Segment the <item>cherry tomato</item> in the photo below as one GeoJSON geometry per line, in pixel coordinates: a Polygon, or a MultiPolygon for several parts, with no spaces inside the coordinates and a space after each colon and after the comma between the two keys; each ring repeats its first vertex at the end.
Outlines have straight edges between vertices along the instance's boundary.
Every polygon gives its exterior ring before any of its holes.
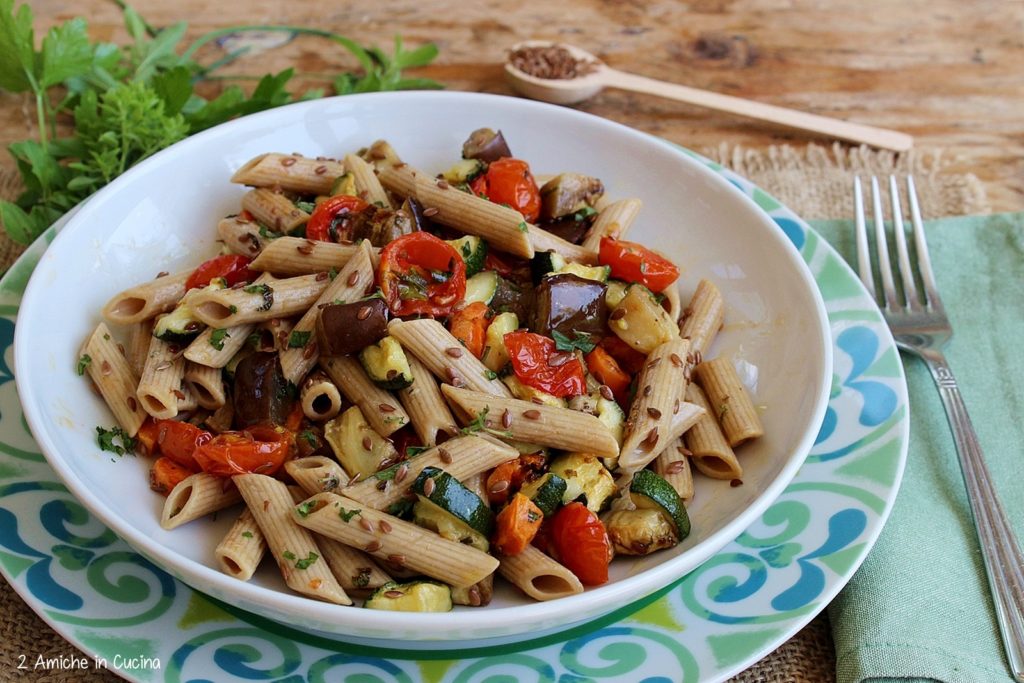
{"type": "Polygon", "coordinates": [[[347,195],[338,195],[329,198],[317,205],[306,225],[306,238],[312,240],[334,242],[345,240],[348,232],[345,228],[345,224],[350,215],[359,213],[368,207],[367,202],[358,197],[347,195]]]}
{"type": "Polygon", "coordinates": [[[546,539],[554,557],[577,576],[584,585],[600,585],[608,581],[608,568],[612,555],[611,543],[606,530],[600,519],[582,503],[574,502],[560,508],[546,525],[546,539]]]}
{"type": "Polygon", "coordinates": [[[518,331],[505,334],[504,339],[515,374],[524,384],[558,397],[576,396],[587,392],[583,367],[577,358],[572,354],[565,363],[552,365],[551,360],[556,351],[555,342],[546,336],[524,331],[518,331]]]}
{"type": "Polygon", "coordinates": [[[228,254],[215,257],[206,261],[196,268],[186,281],[186,289],[206,287],[215,278],[225,278],[228,288],[240,282],[247,282],[253,280],[257,276],[247,268],[253,259],[242,255],[228,254]]]}
{"type": "Polygon", "coordinates": [[[156,421],[157,434],[156,439],[156,451],[161,455],[169,458],[179,465],[196,471],[200,468],[194,457],[195,450],[213,439],[213,435],[209,432],[186,422],[165,419],[156,421]]]}
{"type": "Polygon", "coordinates": [[[288,458],[295,438],[285,429],[269,427],[253,427],[245,431],[221,433],[195,449],[194,457],[201,470],[215,476],[227,477],[244,473],[254,473],[273,475],[288,458]]]}
{"type": "Polygon", "coordinates": [[[404,316],[421,314],[438,317],[448,315],[456,303],[463,299],[466,289],[465,262],[452,246],[431,234],[424,232],[414,232],[395,239],[382,249],[379,271],[379,283],[386,302],[394,316],[404,316]]]}
{"type": "Polygon", "coordinates": [[[474,194],[487,197],[493,203],[506,204],[522,214],[526,220],[532,222],[536,220],[540,212],[541,202],[539,189],[526,162],[518,159],[510,158],[502,158],[489,164],[487,172],[473,180],[469,187],[474,194]]]}
{"type": "Polygon", "coordinates": [[[655,293],[662,291],[674,282],[679,277],[679,270],[671,261],[636,243],[604,237],[600,241],[599,264],[611,266],[611,277],[629,282],[642,284],[655,293]]]}

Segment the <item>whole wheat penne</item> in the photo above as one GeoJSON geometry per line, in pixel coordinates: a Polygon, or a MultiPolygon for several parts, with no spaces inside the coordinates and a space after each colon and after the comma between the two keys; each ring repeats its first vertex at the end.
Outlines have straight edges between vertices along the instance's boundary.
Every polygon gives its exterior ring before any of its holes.
{"type": "Polygon", "coordinates": [[[309,495],[325,491],[335,491],[348,484],[350,478],[338,462],[328,457],[314,455],[287,461],[284,466],[286,471],[305,492],[309,495]]]}
{"type": "Polygon", "coordinates": [[[300,156],[275,153],[267,153],[256,157],[239,168],[231,178],[231,182],[256,187],[275,187],[304,194],[329,195],[336,178],[346,173],[343,163],[333,160],[309,158],[300,156]]]}
{"type": "Polygon", "coordinates": [[[322,371],[315,371],[309,375],[300,388],[300,402],[304,415],[311,420],[316,421],[328,420],[334,417],[341,411],[342,399],[339,389],[322,371]]]}
{"type": "Polygon", "coordinates": [[[461,481],[517,457],[518,451],[496,440],[485,439],[475,436],[465,436],[452,439],[403,462],[377,473],[362,481],[349,483],[340,493],[375,509],[386,509],[401,498],[422,470],[429,466],[444,469],[449,475],[461,481]],[[377,487],[383,481],[387,483],[382,490],[377,487]]]}
{"type": "Polygon", "coordinates": [[[254,216],[259,223],[268,227],[277,233],[289,233],[309,220],[309,214],[296,206],[292,201],[279,192],[264,188],[255,188],[246,193],[243,197],[241,203],[242,208],[254,216]]]}
{"type": "Polygon", "coordinates": [[[701,418],[683,435],[684,444],[691,454],[692,465],[706,476],[719,479],[732,479],[741,477],[742,469],[734,452],[722,432],[719,424],[715,419],[704,391],[697,384],[690,384],[687,389],[687,400],[693,404],[702,407],[705,411],[701,418]]]}
{"type": "Polygon", "coordinates": [[[701,279],[680,320],[680,335],[684,338],[689,338],[691,345],[691,353],[702,354],[706,352],[718,331],[722,326],[724,318],[724,302],[718,287],[708,280],[701,279]]]}
{"type": "Polygon", "coordinates": [[[566,408],[538,404],[517,399],[491,396],[442,384],[441,390],[448,400],[469,414],[474,421],[479,420],[484,428],[507,434],[510,439],[554,448],[591,453],[599,457],[616,457],[619,453],[619,444],[609,429],[595,416],[566,408]]]}
{"type": "Polygon", "coordinates": [[[665,479],[675,490],[681,499],[688,503],[693,498],[694,488],[692,472],[688,455],[689,451],[685,448],[682,438],[675,440],[659,453],[653,462],[653,470],[665,479]]]}
{"type": "Polygon", "coordinates": [[[159,419],[171,419],[179,413],[179,401],[186,398],[182,389],[182,384],[185,368],[185,358],[179,354],[177,346],[152,336],[142,375],[139,382],[136,394],[142,408],[150,415],[159,419]]]}
{"type": "Polygon", "coordinates": [[[349,605],[353,603],[338,582],[325,561],[321,561],[322,551],[311,533],[305,528],[295,523],[293,518],[294,502],[288,488],[283,482],[268,476],[257,474],[242,474],[232,478],[263,533],[271,553],[278,566],[287,585],[294,590],[305,595],[337,604],[349,605]]]}
{"type": "MultiPolygon", "coordinates": [[[[249,266],[251,270],[270,272],[278,276],[288,276],[328,272],[340,270],[360,249],[359,245],[351,244],[341,244],[286,236],[273,240],[267,244],[249,266]]],[[[379,253],[379,249],[373,247],[374,253],[379,253]]]]}
{"type": "Polygon", "coordinates": [[[195,398],[198,405],[209,410],[215,410],[223,405],[227,399],[221,369],[186,361],[186,365],[184,373],[184,382],[195,398]]]}
{"type": "Polygon", "coordinates": [[[740,380],[733,363],[729,358],[720,357],[710,360],[705,360],[694,368],[695,378],[706,394],[712,413],[717,419],[730,446],[735,448],[751,439],[763,436],[764,432],[760,418],[744,385],[740,380]]]}
{"type": "Polygon", "coordinates": [[[89,375],[120,426],[130,436],[134,436],[147,416],[136,396],[137,381],[136,376],[105,323],[100,322],[84,346],[80,362],[84,362],[89,375]]]}
{"type": "Polygon", "coordinates": [[[260,226],[254,221],[250,220],[240,213],[239,215],[226,217],[218,222],[217,229],[219,239],[227,248],[232,253],[250,257],[256,257],[266,245],[272,242],[272,238],[268,236],[261,236],[260,226]]]}
{"type": "Polygon", "coordinates": [[[320,359],[320,365],[331,379],[341,390],[347,399],[359,407],[370,426],[381,435],[386,437],[409,423],[409,417],[405,410],[392,393],[378,387],[368,376],[359,361],[352,357],[340,356],[320,359]]]}
{"type": "Polygon", "coordinates": [[[425,207],[438,210],[430,219],[472,235],[477,235],[485,239],[495,248],[523,258],[533,258],[534,250],[530,238],[528,225],[521,213],[513,209],[456,189],[443,180],[435,179],[407,165],[397,165],[380,171],[380,180],[387,189],[403,196],[412,196],[425,207]]]}
{"type": "Polygon", "coordinates": [[[163,528],[169,530],[191,521],[237,504],[242,498],[236,487],[227,479],[201,472],[192,475],[178,483],[166,497],[162,511],[160,523],[163,528]]]}
{"type": "Polygon", "coordinates": [[[446,540],[433,532],[391,515],[381,512],[350,498],[330,493],[320,493],[296,506],[293,519],[301,525],[318,533],[364,551],[376,558],[409,568],[454,586],[471,586],[495,571],[499,561],[490,555],[464,544],[446,540]]]}
{"type": "Polygon", "coordinates": [[[297,322],[292,331],[293,336],[300,335],[304,342],[297,344],[289,343],[288,348],[283,349],[280,355],[283,374],[288,381],[298,383],[316,364],[319,357],[318,345],[314,333],[320,305],[336,302],[349,303],[357,301],[365,296],[368,289],[373,286],[375,274],[370,253],[371,248],[368,241],[363,241],[357,254],[352,257],[297,322]]]}
{"type": "Polygon", "coordinates": [[[347,594],[355,596],[367,595],[393,579],[367,553],[322,535],[318,535],[316,539],[327,565],[347,594]]]}
{"type": "Polygon", "coordinates": [[[610,203],[599,212],[581,245],[585,249],[596,253],[599,249],[601,238],[606,236],[618,239],[623,238],[637,217],[642,207],[642,200],[631,198],[610,203]]]}
{"type": "Polygon", "coordinates": [[[486,366],[464,348],[461,343],[437,321],[429,319],[403,321],[394,318],[388,325],[389,333],[399,341],[405,350],[416,356],[436,377],[444,382],[492,395],[510,397],[509,389],[486,366]]]}
{"type": "Polygon", "coordinates": [[[439,437],[442,441],[457,434],[459,429],[438,387],[437,381],[429,370],[415,355],[410,353],[407,357],[413,379],[412,385],[399,391],[398,395],[422,444],[428,446],[437,445],[439,437]]]}
{"type": "Polygon", "coordinates": [[[365,159],[377,170],[400,164],[402,163],[401,159],[390,143],[385,140],[377,140],[371,144],[368,148],[361,152],[361,156],[365,159]]]}
{"type": "MultiPolygon", "coordinates": [[[[683,401],[673,402],[672,417],[666,435],[659,439],[665,443],[670,444],[680,437],[697,423],[706,413],[704,408],[691,402],[683,401]]],[[[641,467],[645,466],[657,455],[658,451],[646,451],[642,445],[636,448],[629,460],[641,463],[637,468],[630,471],[624,471],[619,480],[628,484],[632,477],[632,473],[641,467]]],[[[622,458],[618,461],[621,468],[622,458]]],[[[625,451],[621,456],[625,457],[625,451]]]]}
{"type": "Polygon", "coordinates": [[[214,556],[222,572],[243,581],[248,581],[252,576],[264,556],[267,546],[265,539],[251,511],[247,507],[241,514],[214,550],[214,556]]]}
{"type": "MultiPolygon", "coordinates": [[[[682,314],[681,296],[677,287],[674,282],[673,284],[664,289],[661,293],[665,298],[668,305],[667,310],[670,317],[673,321],[678,321],[682,314]]],[[[691,354],[692,352],[692,342],[691,340],[691,354]]]]}
{"type": "Polygon", "coordinates": [[[347,154],[343,160],[346,168],[352,175],[358,194],[369,203],[388,209],[392,208],[388,195],[370,164],[355,154],[347,154]]]}
{"type": "Polygon", "coordinates": [[[253,284],[238,289],[232,288],[213,291],[203,290],[195,293],[190,300],[195,316],[204,323],[214,328],[222,328],[277,318],[284,318],[306,311],[317,299],[329,283],[328,273],[320,273],[276,280],[271,283],[253,284]]]}
{"type": "Polygon", "coordinates": [[[153,330],[154,320],[151,318],[129,325],[125,355],[136,377],[141,376],[145,363],[145,359],[148,353],[149,343],[153,330]]]}
{"type": "Polygon", "coordinates": [[[101,311],[102,317],[108,322],[121,325],[133,324],[171,310],[186,292],[185,284],[192,271],[159,276],[155,279],[122,291],[110,299],[101,311]]]}
{"type": "Polygon", "coordinates": [[[501,557],[498,573],[529,596],[537,600],[546,601],[581,593],[585,590],[578,578],[565,567],[532,545],[528,545],[524,551],[515,555],[501,557]]]}
{"type": "Polygon", "coordinates": [[[184,353],[184,357],[191,362],[213,368],[223,368],[236,354],[244,345],[249,336],[255,328],[255,323],[246,323],[228,327],[207,327],[189,344],[184,353]]]}
{"type": "Polygon", "coordinates": [[[619,467],[628,472],[634,472],[642,468],[655,457],[672,440],[667,438],[674,409],[686,383],[685,374],[685,361],[689,347],[688,341],[676,337],[656,347],[649,355],[637,380],[637,393],[632,404],[625,428],[619,467]]]}

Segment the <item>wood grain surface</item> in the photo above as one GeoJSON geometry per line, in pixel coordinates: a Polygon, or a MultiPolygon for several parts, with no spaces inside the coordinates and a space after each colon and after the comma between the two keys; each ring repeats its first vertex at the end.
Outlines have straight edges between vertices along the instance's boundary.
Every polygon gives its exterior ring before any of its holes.
{"type": "MultiPolygon", "coordinates": [[[[434,40],[442,51],[435,63],[417,73],[441,81],[450,89],[510,93],[500,67],[507,46],[528,38],[553,39],[577,44],[626,71],[857,122],[902,130],[915,136],[919,149],[941,148],[951,170],[974,173],[983,181],[994,211],[1024,210],[1024,3],[1019,0],[827,0],[818,2],[783,0],[563,0],[559,1],[349,0],[332,4],[307,0],[252,0],[236,3],[139,0],[133,5],[156,27],[187,19],[190,39],[212,29],[239,24],[277,23],[329,28],[367,43],[387,45],[397,32],[410,44],[434,40]]],[[[755,149],[781,143],[800,145],[814,138],[651,97],[607,90],[579,108],[700,150],[726,141],[755,149]]],[[[224,74],[253,75],[293,65],[304,74],[303,83],[320,86],[338,71],[356,66],[348,54],[324,39],[300,37],[288,44],[231,65],[224,74]]],[[[30,0],[39,30],[74,16],[87,17],[93,37],[117,41],[126,38],[118,8],[108,0],[30,0]]],[[[22,138],[32,130],[29,107],[20,96],[0,97],[0,143],[22,138]]],[[[201,52],[208,61],[217,58],[217,47],[201,52]]]]}

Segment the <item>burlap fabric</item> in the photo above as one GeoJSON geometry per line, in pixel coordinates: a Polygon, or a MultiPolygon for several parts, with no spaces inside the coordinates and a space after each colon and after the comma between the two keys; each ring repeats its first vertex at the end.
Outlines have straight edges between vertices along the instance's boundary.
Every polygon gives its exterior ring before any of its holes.
{"type": "MultiPolygon", "coordinates": [[[[703,154],[742,174],[807,219],[852,217],[852,174],[914,173],[925,217],[978,214],[990,212],[982,184],[974,175],[947,172],[942,153],[929,151],[898,155],[861,148],[851,149],[841,146],[774,147],[762,152],[727,145],[700,150],[703,154]]],[[[41,654],[46,658],[78,653],[72,646],[52,631],[20,598],[5,581],[0,581],[0,680],[76,681],[95,683],[120,680],[109,671],[41,672],[17,670],[21,654],[33,661],[41,654]]],[[[827,615],[823,612],[790,640],[748,670],[733,678],[730,683],[832,683],[835,679],[835,656],[827,615]]],[[[24,249],[0,234],[0,271],[5,271],[24,249]]],[[[0,171],[0,196],[13,197],[17,191],[16,176],[8,170],[0,171]]]]}

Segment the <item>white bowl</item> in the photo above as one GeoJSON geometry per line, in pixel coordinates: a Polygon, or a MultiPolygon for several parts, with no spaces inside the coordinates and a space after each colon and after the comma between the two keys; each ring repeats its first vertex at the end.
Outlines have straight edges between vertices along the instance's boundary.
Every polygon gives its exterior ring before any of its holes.
{"type": "Polygon", "coordinates": [[[480,639],[536,632],[592,618],[657,590],[698,566],[755,520],[784,489],[810,450],[825,411],[831,381],[831,350],[824,306],[811,275],[795,249],[771,219],[737,189],[678,148],[617,124],[569,109],[512,98],[466,93],[411,92],[352,96],[301,103],[237,120],[187,139],[137,166],[94,196],[68,224],[45,253],[28,286],[16,325],[15,356],[17,383],[29,425],[48,460],[70,489],[94,514],[141,553],[183,581],[230,604],[284,622],[357,637],[408,640],[480,639]],[[743,486],[700,478],[690,511],[693,532],[679,547],[639,559],[620,558],[613,562],[610,582],[580,595],[545,603],[533,602],[509,587],[497,591],[491,606],[439,614],[396,613],[335,606],[289,593],[270,562],[247,584],[217,571],[211,552],[235,516],[231,513],[166,532],[157,524],[163,498],[148,490],[146,459],[114,456],[97,448],[95,426],[114,424],[111,414],[75,370],[80,345],[99,320],[99,310],[114,293],[166,271],[183,270],[214,254],[218,218],[237,211],[243,188],[229,184],[231,173],[254,155],[269,151],[337,156],[386,137],[406,160],[428,171],[441,171],[458,157],[465,136],[480,125],[502,130],[515,155],[528,160],[537,174],[573,170],[601,177],[611,198],[641,197],[645,209],[628,237],[661,250],[681,266],[684,303],[701,277],[714,279],[727,301],[727,323],[712,351],[733,353],[762,411],[767,436],[742,449],[743,486]]]}

